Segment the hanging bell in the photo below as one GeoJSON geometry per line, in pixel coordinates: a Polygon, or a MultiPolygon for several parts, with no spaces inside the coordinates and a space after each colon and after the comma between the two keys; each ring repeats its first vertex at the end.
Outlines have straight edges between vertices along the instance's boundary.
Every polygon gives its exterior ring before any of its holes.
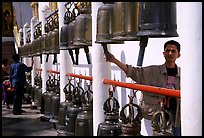
{"type": "Polygon", "coordinates": [[[27,57],[29,52],[29,43],[25,43],[24,48],[25,52],[24,50],[24,56],[27,57]]]}
{"type": "Polygon", "coordinates": [[[50,42],[49,39],[48,32],[49,34],[50,27],[48,23],[45,23],[44,30],[45,28],[45,32],[42,36],[41,43],[41,48],[42,54],[47,54],[48,53],[49,43],[50,42]]]}
{"type": "Polygon", "coordinates": [[[98,125],[97,136],[120,136],[122,134],[121,127],[121,123],[119,121],[119,110],[120,106],[117,99],[114,97],[113,96],[113,91],[110,91],[110,88],[109,91],[109,98],[105,101],[103,106],[105,117],[105,118],[104,122],[102,122],[98,125]]]}
{"type": "Polygon", "coordinates": [[[60,50],[67,50],[68,48],[68,25],[63,26],[61,27],[60,38],[60,44],[59,47],[60,45],[60,50]]]}
{"type": "Polygon", "coordinates": [[[41,38],[41,53],[44,54],[45,54],[45,49],[46,51],[45,47],[46,49],[46,41],[47,33],[46,33],[42,35],[41,38]]]}
{"type": "Polygon", "coordinates": [[[90,88],[91,85],[88,85],[87,83],[88,90],[86,92],[82,93],[82,111],[77,114],[76,122],[75,127],[75,136],[93,136],[93,93],[90,88]]]}
{"type": "Polygon", "coordinates": [[[56,129],[56,125],[58,122],[58,113],[60,105],[60,95],[58,94],[54,94],[51,98],[51,107],[50,116],[50,120],[48,120],[52,123],[53,123],[55,129],[56,129]]]}
{"type": "Polygon", "coordinates": [[[69,77],[68,82],[68,84],[66,84],[63,90],[63,91],[65,94],[65,101],[60,103],[59,111],[58,116],[58,124],[57,131],[58,135],[63,136],[65,136],[65,132],[66,120],[66,114],[67,108],[71,106],[72,102],[72,95],[74,87],[75,86],[71,83],[71,79],[69,77]]]}
{"type": "Polygon", "coordinates": [[[86,6],[82,8],[79,15],[75,18],[75,22],[74,33],[73,45],[77,47],[75,48],[84,48],[86,46],[91,46],[92,44],[92,18],[90,12],[92,11],[89,9],[90,8],[86,6]]]}
{"type": "Polygon", "coordinates": [[[152,116],[151,122],[153,130],[153,136],[173,136],[173,118],[172,113],[166,110],[164,110],[163,103],[162,101],[160,104],[160,106],[161,110],[155,112],[152,116]]]}
{"type": "MultiPolygon", "coordinates": [[[[52,41],[51,43],[52,39],[51,41],[52,37],[51,25],[47,25],[49,26],[47,34],[45,38],[45,53],[47,54],[51,53],[48,51],[50,51],[50,47],[55,47],[53,46],[52,45],[52,41]]],[[[54,41],[53,40],[53,42],[54,42],[54,41]]]]}
{"type": "Polygon", "coordinates": [[[97,17],[97,28],[96,43],[114,44],[121,44],[125,43],[123,41],[119,41],[111,39],[113,36],[113,25],[114,27],[113,22],[113,4],[111,3],[105,3],[105,4],[101,6],[98,10],[97,17]]]}
{"type": "Polygon", "coordinates": [[[41,36],[37,36],[39,37],[36,39],[36,54],[34,55],[39,56],[41,53],[41,36]]]}
{"type": "Polygon", "coordinates": [[[177,31],[176,16],[176,2],[140,2],[139,7],[139,30],[137,36],[160,37],[178,37],[177,31]]]}
{"type": "Polygon", "coordinates": [[[141,39],[136,35],[138,32],[138,16],[139,6],[139,2],[114,2],[113,23],[114,21],[113,30],[113,40],[131,41],[138,41],[141,39]]]}
{"type": "Polygon", "coordinates": [[[77,115],[82,109],[81,108],[82,104],[81,97],[82,93],[84,93],[84,91],[82,87],[80,86],[80,82],[78,82],[76,87],[74,89],[72,93],[72,101],[73,105],[72,103],[71,105],[67,107],[66,118],[66,123],[65,132],[66,136],[75,136],[75,127],[77,115]]]}
{"type": "Polygon", "coordinates": [[[73,21],[68,24],[67,33],[68,31],[67,35],[68,33],[67,38],[68,38],[67,41],[68,45],[68,49],[72,49],[76,48],[73,44],[74,36],[74,32],[73,34],[75,26],[75,21],[73,21]]]}
{"type": "Polygon", "coordinates": [[[142,110],[137,104],[133,103],[133,98],[136,96],[129,96],[129,100],[130,102],[124,106],[122,108],[120,112],[120,119],[122,120],[122,124],[121,129],[122,127],[122,132],[121,136],[141,136],[140,132],[141,130],[142,111],[142,110]],[[129,114],[127,116],[125,113],[125,108],[126,110],[128,106],[129,110],[129,114]],[[133,111],[137,111],[136,113],[133,111]]]}
{"type": "Polygon", "coordinates": [[[51,33],[51,43],[49,53],[52,54],[59,54],[59,31],[56,27],[51,33]]]}

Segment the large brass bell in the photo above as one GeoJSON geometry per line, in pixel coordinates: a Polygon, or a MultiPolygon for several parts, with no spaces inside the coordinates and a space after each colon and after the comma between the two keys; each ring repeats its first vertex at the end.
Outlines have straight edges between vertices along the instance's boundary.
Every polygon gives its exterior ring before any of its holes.
{"type": "Polygon", "coordinates": [[[104,122],[102,122],[98,125],[97,136],[120,136],[122,134],[121,127],[121,123],[119,121],[119,110],[120,106],[117,99],[114,97],[113,96],[113,91],[110,91],[110,88],[109,91],[109,98],[105,101],[103,106],[105,117],[105,118],[104,122]]]}
{"type": "Polygon", "coordinates": [[[38,56],[41,54],[41,29],[42,28],[38,27],[37,28],[35,31],[34,37],[35,37],[34,44],[35,48],[34,46],[35,51],[35,55],[38,56]]]}
{"type": "Polygon", "coordinates": [[[61,27],[60,38],[60,44],[59,47],[60,45],[60,50],[67,50],[68,48],[68,25],[63,26],[61,27]]]}
{"type": "Polygon", "coordinates": [[[113,40],[131,41],[139,41],[140,38],[136,35],[138,32],[138,16],[139,6],[139,2],[115,2],[114,3],[113,21],[114,22],[113,29],[113,40]]]}
{"type": "Polygon", "coordinates": [[[121,111],[120,112],[120,118],[122,121],[122,132],[121,136],[141,136],[140,132],[141,130],[142,111],[142,110],[137,104],[133,103],[133,98],[135,97],[135,93],[134,92],[134,96],[129,96],[128,94],[129,99],[129,103],[122,107],[121,111]],[[127,115],[125,115],[125,110],[128,106],[129,110],[129,114],[127,115]],[[137,112],[135,114],[135,108],[137,112]]]}
{"type": "Polygon", "coordinates": [[[60,105],[60,95],[58,94],[54,94],[51,98],[51,107],[50,116],[50,120],[48,120],[52,123],[53,123],[55,129],[56,129],[56,125],[58,122],[58,113],[60,105]]]}
{"type": "Polygon", "coordinates": [[[73,105],[72,103],[71,105],[67,107],[66,116],[66,123],[65,132],[66,136],[75,136],[75,127],[77,115],[82,109],[81,108],[82,104],[81,97],[82,93],[84,93],[84,91],[82,87],[80,86],[80,82],[77,82],[77,86],[74,89],[72,93],[72,101],[73,105]]]}
{"type": "Polygon", "coordinates": [[[45,28],[45,32],[42,36],[41,43],[41,50],[42,54],[47,54],[48,52],[49,45],[50,41],[49,40],[48,33],[50,29],[48,22],[44,24],[46,25],[44,26],[45,28]]]}
{"type": "Polygon", "coordinates": [[[119,44],[123,43],[123,41],[119,41],[111,39],[113,36],[113,25],[114,27],[113,20],[113,4],[111,3],[107,3],[103,5],[98,9],[97,18],[97,28],[96,43],[114,44],[119,44]]]}
{"type": "Polygon", "coordinates": [[[80,16],[79,14],[75,19],[74,34],[73,45],[77,47],[78,48],[82,48],[86,46],[91,46],[92,44],[92,18],[90,13],[90,9],[87,7],[83,7],[80,12],[80,16]]]}
{"type": "Polygon", "coordinates": [[[170,111],[164,110],[163,103],[162,101],[160,104],[161,110],[158,111],[154,113],[151,120],[153,131],[153,136],[173,136],[173,132],[172,128],[173,124],[173,118],[172,113],[168,112],[170,111]]]}
{"type": "Polygon", "coordinates": [[[52,54],[59,54],[59,31],[56,27],[51,33],[51,38],[50,36],[51,40],[51,43],[49,53],[52,54]]]}
{"type": "Polygon", "coordinates": [[[93,95],[92,97],[93,93],[94,92],[92,92],[90,87],[92,86],[87,84],[88,90],[86,92],[82,93],[82,111],[77,114],[76,122],[75,127],[75,136],[93,136],[93,95]]]}
{"type": "Polygon", "coordinates": [[[36,56],[39,56],[41,53],[41,36],[38,36],[37,40],[36,38],[36,56]]]}
{"type": "Polygon", "coordinates": [[[45,54],[45,49],[46,51],[45,47],[46,48],[45,44],[46,46],[46,41],[47,33],[46,33],[42,35],[41,38],[41,53],[44,54],[45,54]]]}
{"type": "Polygon", "coordinates": [[[24,47],[24,51],[23,55],[26,57],[27,57],[29,52],[29,48],[30,44],[28,43],[24,43],[26,44],[22,47],[24,47]]]}
{"type": "Polygon", "coordinates": [[[72,103],[72,93],[75,86],[71,83],[71,80],[73,79],[69,78],[68,80],[68,84],[66,84],[63,90],[63,91],[65,94],[65,101],[60,103],[60,105],[58,113],[59,117],[58,115],[58,120],[57,131],[58,135],[63,135],[64,137],[65,133],[65,129],[66,123],[65,118],[66,120],[66,115],[67,107],[71,105],[72,103]]]}
{"type": "Polygon", "coordinates": [[[176,29],[177,31],[176,16],[176,2],[140,2],[139,7],[139,30],[137,36],[159,37],[177,37],[178,35],[176,29]]]}

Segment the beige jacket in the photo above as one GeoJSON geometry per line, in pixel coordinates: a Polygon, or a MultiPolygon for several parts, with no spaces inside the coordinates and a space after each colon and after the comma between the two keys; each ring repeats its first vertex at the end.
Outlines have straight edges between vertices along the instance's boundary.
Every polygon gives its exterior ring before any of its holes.
{"type": "MultiPolygon", "coordinates": [[[[144,85],[160,87],[166,88],[167,82],[167,72],[165,64],[161,64],[163,65],[153,65],[145,67],[132,67],[131,65],[127,65],[127,69],[128,68],[126,76],[129,77],[135,81],[136,83],[144,85]]],[[[140,106],[143,110],[143,117],[150,120],[152,115],[159,109],[159,105],[158,103],[159,101],[163,101],[163,95],[156,94],[148,92],[143,92],[141,93],[140,102],[140,106]]],[[[180,90],[180,67],[178,67],[178,72],[176,76],[175,82],[176,86],[175,86],[177,90],[180,90]]]]}

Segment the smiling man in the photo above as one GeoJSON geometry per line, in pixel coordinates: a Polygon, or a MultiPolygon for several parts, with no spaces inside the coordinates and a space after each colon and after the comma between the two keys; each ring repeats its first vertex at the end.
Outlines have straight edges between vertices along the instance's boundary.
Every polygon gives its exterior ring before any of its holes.
{"type": "MultiPolygon", "coordinates": [[[[110,58],[106,60],[115,64],[121,69],[125,72],[126,76],[129,77],[135,81],[139,84],[153,86],[166,88],[180,90],[180,69],[181,68],[176,65],[176,59],[180,57],[180,45],[177,41],[172,40],[168,41],[164,44],[164,50],[163,54],[165,58],[165,63],[161,65],[153,65],[145,67],[133,67],[132,65],[128,65],[121,62],[117,59],[110,52],[109,54],[110,58]]],[[[165,109],[171,112],[173,116],[173,131],[172,133],[176,136],[180,136],[180,120],[175,120],[179,118],[175,116],[180,116],[180,99],[173,97],[169,97],[162,95],[145,92],[141,91],[140,104],[141,109],[142,107],[145,126],[151,126],[151,119],[153,114],[160,109],[160,103],[164,101],[164,109],[165,109]],[[175,108],[178,107],[179,111],[175,108]]],[[[153,135],[153,131],[149,132],[148,131],[148,135],[153,135]]]]}

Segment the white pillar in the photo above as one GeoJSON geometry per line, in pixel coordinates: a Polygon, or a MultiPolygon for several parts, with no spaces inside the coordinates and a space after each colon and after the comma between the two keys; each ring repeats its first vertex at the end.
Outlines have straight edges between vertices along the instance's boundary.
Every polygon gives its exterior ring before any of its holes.
{"type": "MultiPolygon", "coordinates": [[[[34,16],[31,20],[30,24],[31,32],[31,44],[34,39],[34,36],[35,28],[34,28],[38,20],[36,16],[34,16]]],[[[38,63],[35,59],[35,57],[33,57],[34,62],[33,69],[31,72],[31,85],[34,86],[34,78],[36,77],[35,70],[37,66],[37,62],[38,63]]]]}
{"type": "MultiPolygon", "coordinates": [[[[65,99],[65,92],[64,94],[63,89],[68,82],[68,76],[65,75],[68,73],[72,73],[72,63],[69,55],[68,50],[62,50],[60,49],[59,59],[60,67],[60,102],[63,102],[65,99]]],[[[59,20],[59,41],[60,41],[61,27],[65,26],[64,21],[64,16],[66,11],[65,4],[68,2],[59,2],[57,3],[58,7],[59,11],[58,10],[59,20]]],[[[60,44],[60,42],[58,43],[60,44]]]]}
{"type": "Polygon", "coordinates": [[[97,44],[95,43],[96,39],[97,21],[97,12],[99,7],[103,5],[103,3],[101,2],[92,2],[92,45],[93,49],[92,58],[93,66],[92,70],[93,74],[93,127],[94,131],[93,135],[96,136],[97,136],[97,134],[98,124],[104,121],[104,114],[103,105],[105,101],[108,97],[108,88],[109,86],[102,83],[102,81],[104,78],[109,79],[111,78],[111,70],[110,63],[106,62],[104,58],[103,47],[102,48],[101,44],[97,44]]]}
{"type": "Polygon", "coordinates": [[[181,39],[181,95],[181,124],[182,136],[202,136],[202,2],[178,2],[180,9],[176,12],[181,12],[181,23],[179,27],[181,30],[179,35],[181,39]]]}
{"type": "MultiPolygon", "coordinates": [[[[27,42],[26,41],[27,36],[27,32],[30,27],[31,26],[27,23],[25,23],[23,27],[23,34],[24,46],[27,42]]],[[[25,57],[23,59],[23,63],[26,63],[24,64],[29,65],[30,63],[29,62],[29,58],[25,57]]]]}
{"type": "MultiPolygon", "coordinates": [[[[23,41],[23,28],[20,28],[19,31],[19,36],[18,47],[22,47],[21,42],[22,39],[23,41]]],[[[18,53],[19,55],[19,51],[18,49],[18,53]]]]}
{"type": "MultiPolygon", "coordinates": [[[[46,58],[47,56],[46,54],[42,54],[42,62],[41,66],[42,70],[42,93],[46,92],[46,82],[48,79],[48,75],[47,70],[50,70],[52,66],[50,62],[46,62],[46,58]]],[[[45,5],[41,10],[40,15],[39,17],[43,18],[39,20],[43,21],[41,22],[42,26],[42,35],[45,34],[45,30],[44,28],[46,21],[46,16],[49,12],[49,9],[47,5],[45,5]]]]}

